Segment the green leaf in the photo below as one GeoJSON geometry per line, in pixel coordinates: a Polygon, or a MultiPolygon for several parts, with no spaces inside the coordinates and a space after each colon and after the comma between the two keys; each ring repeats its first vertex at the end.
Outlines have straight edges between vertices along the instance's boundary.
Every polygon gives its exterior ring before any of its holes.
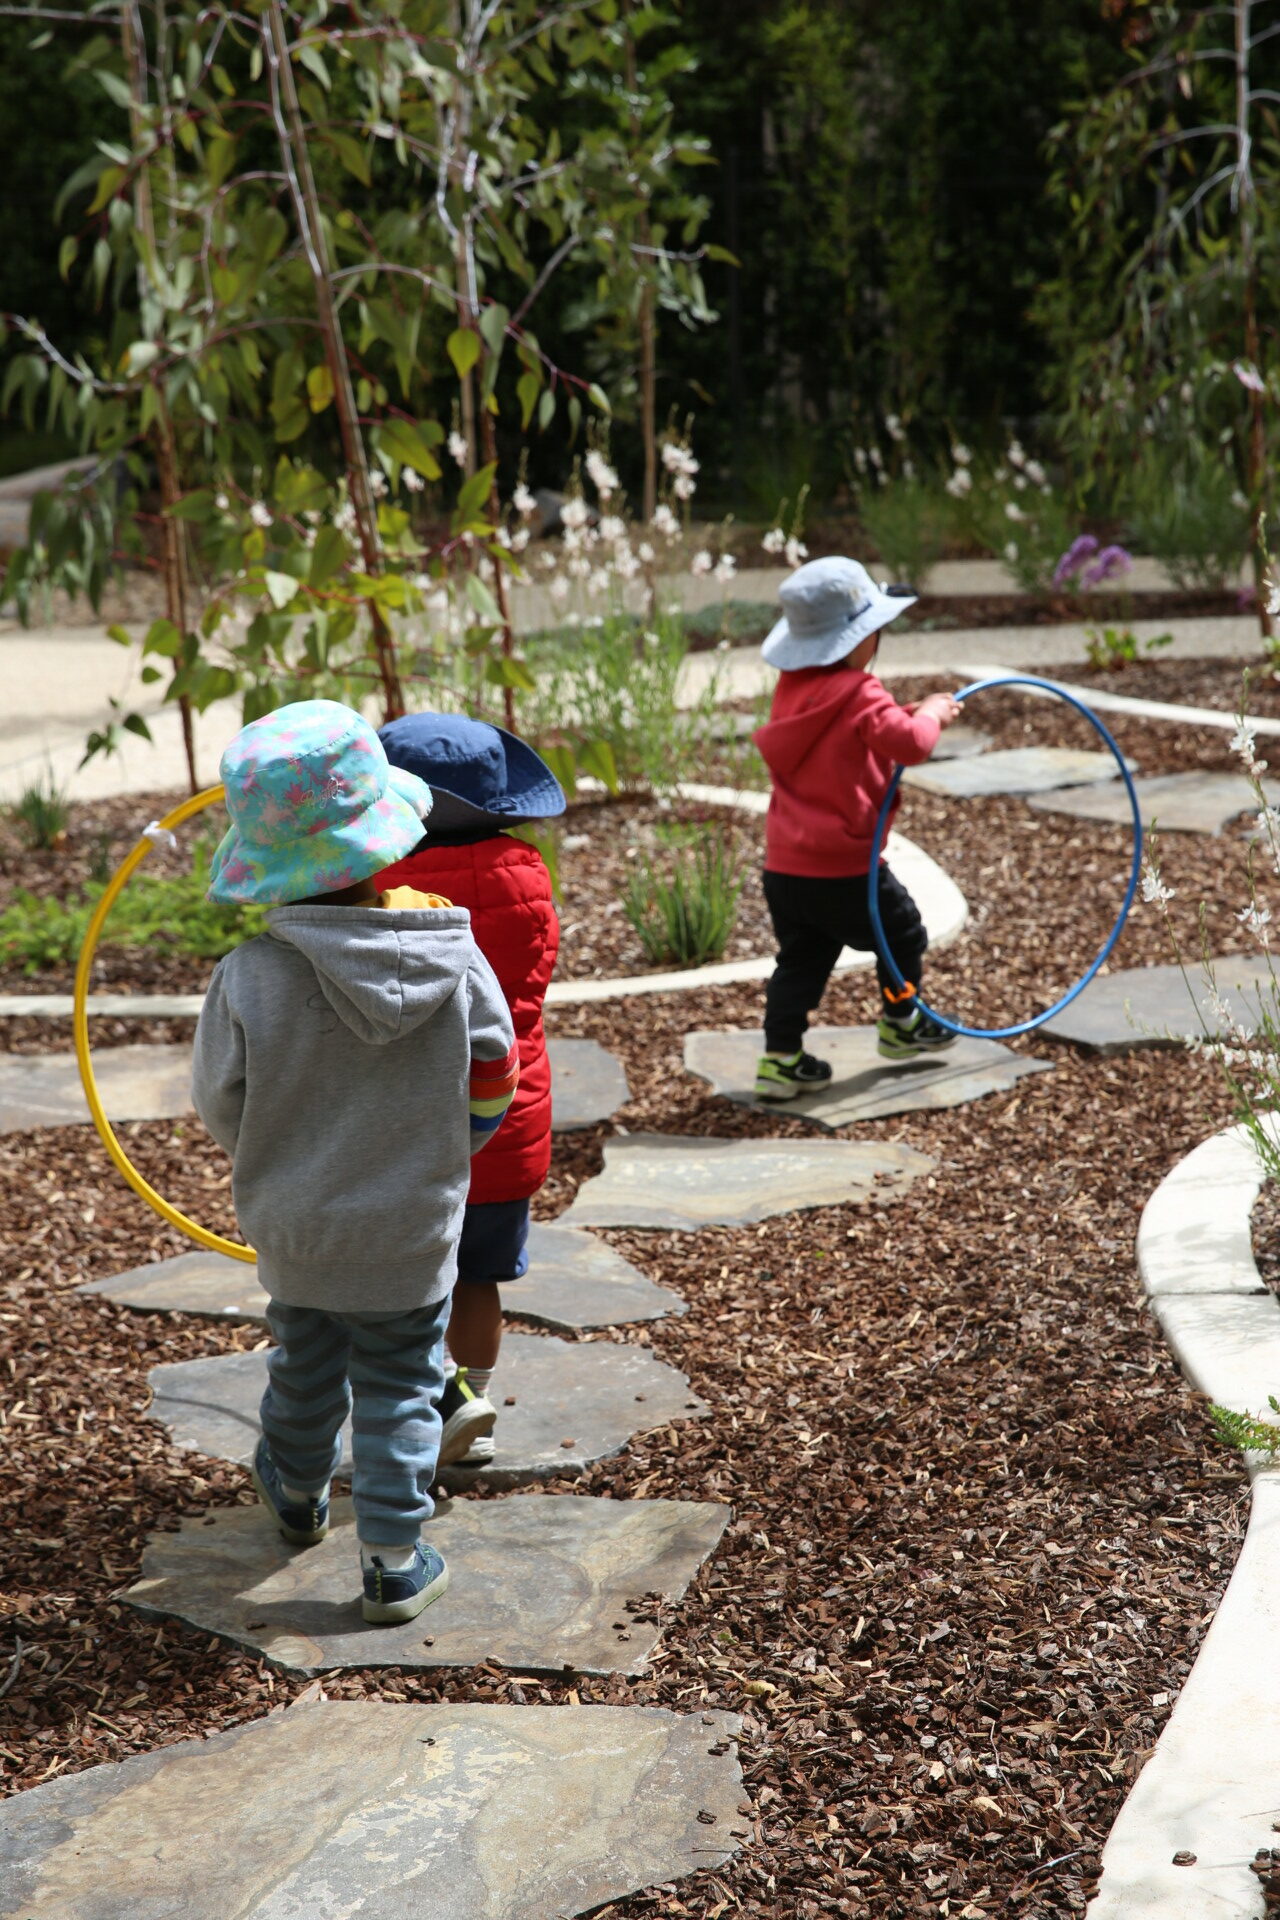
{"type": "Polygon", "coordinates": [[[495,302],[484,309],[478,323],[481,335],[495,360],[501,357],[510,316],[507,307],[495,302]]]}
{"type": "Polygon", "coordinates": [[[566,745],[560,744],[550,745],[540,744],[537,750],[571,800],[576,794],[576,763],[572,749],[566,745]]]}
{"type": "Polygon", "coordinates": [[[306,431],[310,417],[308,408],[295,393],[282,400],[272,400],[271,413],[275,426],[276,438],[283,443],[288,443],[298,438],[306,431]]]}
{"type": "Polygon", "coordinates": [[[592,383],[587,390],[588,398],[598,409],[607,415],[611,415],[611,408],[610,403],[603,389],[597,383],[592,383]]]}
{"type": "Polygon", "coordinates": [[[107,166],[98,177],[97,190],[87,210],[89,215],[99,212],[114,196],[124,183],[126,176],[125,170],[118,166],[107,166]]]}
{"type": "Polygon", "coordinates": [[[117,644],[129,649],[133,643],[133,637],[126,628],[118,624],[113,624],[106,628],[108,636],[117,644]]]}
{"type": "Polygon", "coordinates": [[[318,415],[332,404],[335,390],[332,374],[326,362],[309,369],[306,378],[306,384],[311,412],[318,415]]]}
{"type": "Polygon", "coordinates": [[[208,524],[216,515],[215,496],[211,489],[205,488],[195,490],[183,497],[169,510],[171,517],[198,524],[208,524]]]}
{"type": "Polygon", "coordinates": [[[152,738],[149,728],[143,717],[134,711],[125,716],[121,723],[124,729],[150,743],[152,738]]]}
{"type": "Polygon", "coordinates": [[[587,776],[599,779],[610,793],[617,794],[619,787],[618,769],[612,747],[606,740],[596,740],[583,743],[578,747],[577,754],[578,765],[587,776]]]}
{"type": "Polygon", "coordinates": [[[439,480],[442,476],[441,468],[430,447],[444,437],[437,421],[417,422],[397,417],[382,421],[373,431],[371,438],[376,449],[392,460],[408,466],[429,480],[439,480]]]}
{"type": "Polygon", "coordinates": [[[468,601],[483,621],[495,626],[501,623],[501,615],[495,598],[489,587],[477,574],[470,573],[465,576],[464,592],[468,601]]]}
{"type": "Polygon", "coordinates": [[[486,666],[485,677],[489,683],[525,692],[533,692],[537,685],[527,665],[515,656],[507,655],[497,655],[490,658],[486,666]]]}
{"type": "Polygon", "coordinates": [[[304,42],[298,50],[298,59],[328,92],[331,84],[327,67],[317,48],[312,43],[304,42]]]}
{"type": "Polygon", "coordinates": [[[141,670],[140,678],[144,684],[154,684],[162,680],[163,675],[160,670],[147,664],[141,670]]]}
{"type": "Polygon", "coordinates": [[[263,582],[265,590],[272,604],[278,611],[290,605],[299,592],[299,582],[290,575],[268,569],[264,571],[263,582]]]}
{"type": "Polygon", "coordinates": [[[555,393],[550,387],[543,391],[538,406],[538,423],[540,430],[545,431],[550,425],[554,417],[556,408],[556,400],[555,393]]]}
{"type": "Polygon", "coordinates": [[[337,153],[345,168],[365,186],[370,186],[372,177],[369,150],[351,134],[335,129],[326,129],[324,137],[337,153]]]}
{"type": "Polygon", "coordinates": [[[446,348],[459,380],[465,380],[478,361],[481,351],[480,337],[471,329],[458,328],[451,333],[446,344],[446,348]]]}
{"type": "Polygon", "coordinates": [[[154,653],[163,657],[176,657],[182,645],[182,635],[177,626],[170,620],[162,618],[152,623],[143,639],[142,650],[144,654],[154,653]]]}
{"type": "Polygon", "coordinates": [[[313,588],[322,588],[338,574],[346,563],[348,552],[346,540],[339,530],[331,525],[324,525],[318,531],[311,551],[308,581],[313,588]]]}
{"type": "Polygon", "coordinates": [[[496,463],[491,463],[480,469],[465,481],[460,489],[453,521],[455,531],[483,521],[492,492],[496,463]]]}
{"type": "Polygon", "coordinates": [[[77,255],[78,247],[78,241],[75,235],[67,235],[60,244],[58,259],[58,267],[59,277],[65,281],[77,255]]]}
{"type": "Polygon", "coordinates": [[[525,372],[517,383],[517,395],[522,411],[522,430],[527,430],[541,387],[541,381],[538,375],[532,372],[525,372]]]}

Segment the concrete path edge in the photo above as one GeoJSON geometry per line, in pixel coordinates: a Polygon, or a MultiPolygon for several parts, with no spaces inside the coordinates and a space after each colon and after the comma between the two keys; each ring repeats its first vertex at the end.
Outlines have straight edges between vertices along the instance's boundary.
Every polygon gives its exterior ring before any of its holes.
{"type": "MultiPolygon", "coordinates": [[[[1103,1850],[1101,1881],[1087,1920],[1261,1920],[1263,1891],[1249,1864],[1259,1849],[1272,1847],[1280,1814],[1280,1700],[1268,1677],[1280,1670],[1280,1471],[1249,1459],[1253,1504],[1246,1538],[1222,1603],[1157,1745],[1124,1804],[1103,1850]]],[[[1248,1215],[1266,1176],[1248,1128],[1238,1125],[1205,1141],[1175,1167],[1147,1202],[1138,1232],[1137,1257],[1144,1290],[1190,1384],[1213,1400],[1241,1411],[1265,1411],[1268,1393],[1280,1393],[1280,1300],[1263,1284],[1253,1258],[1248,1215]]],[[[1264,1122],[1280,1146],[1280,1115],[1264,1122]]]]}

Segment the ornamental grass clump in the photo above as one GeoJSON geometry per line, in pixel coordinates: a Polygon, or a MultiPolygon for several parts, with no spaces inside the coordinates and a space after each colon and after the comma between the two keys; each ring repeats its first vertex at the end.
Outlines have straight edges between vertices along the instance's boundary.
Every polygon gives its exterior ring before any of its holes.
{"type": "Polygon", "coordinates": [[[721,832],[701,839],[698,845],[676,849],[667,875],[645,867],[632,875],[622,904],[650,962],[660,966],[691,967],[722,958],[734,926],[742,883],[736,847],[721,832]]]}
{"type": "Polygon", "coordinates": [[[65,845],[70,812],[67,797],[56,784],[51,773],[26,788],[11,809],[13,818],[22,826],[29,848],[45,851],[56,850],[65,845]]]}

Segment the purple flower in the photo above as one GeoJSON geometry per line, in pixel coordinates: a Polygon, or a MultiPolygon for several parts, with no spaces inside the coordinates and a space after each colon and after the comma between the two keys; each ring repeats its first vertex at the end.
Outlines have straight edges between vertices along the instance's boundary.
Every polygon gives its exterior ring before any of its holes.
{"type": "Polygon", "coordinates": [[[1098,552],[1099,544],[1097,538],[1089,534],[1081,534],[1059,560],[1053,573],[1053,585],[1059,589],[1073,579],[1085,561],[1098,552]]]}
{"type": "Polygon", "coordinates": [[[1120,545],[1110,545],[1100,551],[1090,565],[1081,572],[1080,583],[1085,588],[1096,587],[1109,579],[1127,574],[1133,566],[1132,556],[1120,545]]]}

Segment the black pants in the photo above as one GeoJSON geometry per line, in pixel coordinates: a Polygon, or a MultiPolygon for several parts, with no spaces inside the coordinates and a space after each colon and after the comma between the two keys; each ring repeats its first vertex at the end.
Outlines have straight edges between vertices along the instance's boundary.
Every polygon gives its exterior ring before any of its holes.
{"type": "MultiPolygon", "coordinates": [[[[816,1009],[843,947],[875,951],[869,914],[867,876],[819,878],[764,871],[764,892],[778,943],[777,965],[766,989],[765,1046],[770,1051],[793,1053],[801,1047],[811,1013],[816,1009]]],[[[904,978],[918,989],[927,942],[925,929],[912,895],[883,863],[880,869],[878,901],[885,938],[904,978]]],[[[877,955],[877,973],[886,1003],[895,983],[877,955]]]]}

